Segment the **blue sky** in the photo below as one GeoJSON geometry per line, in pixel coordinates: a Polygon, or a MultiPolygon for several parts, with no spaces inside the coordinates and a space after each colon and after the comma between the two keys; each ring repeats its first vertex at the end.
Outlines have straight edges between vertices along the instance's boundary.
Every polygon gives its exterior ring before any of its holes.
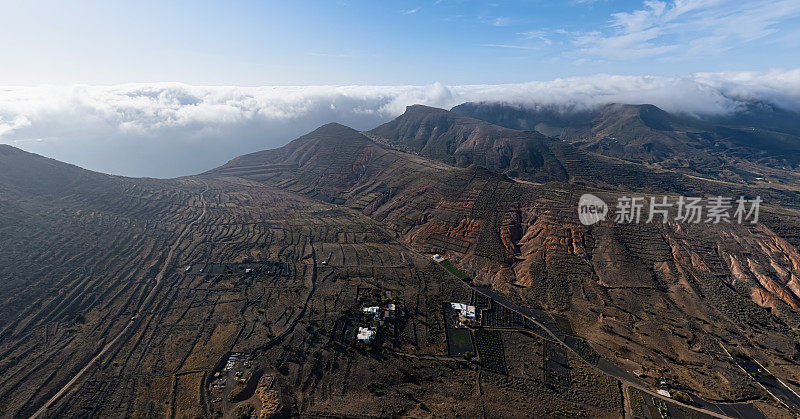
{"type": "Polygon", "coordinates": [[[107,84],[172,81],[198,85],[292,85],[357,84],[388,85],[441,83],[452,84],[512,83],[605,73],[635,75],[682,76],[698,72],[755,71],[800,68],[800,0],[747,1],[721,0],[615,1],[592,0],[481,2],[451,0],[396,2],[381,1],[203,2],[138,1],[58,1],[0,2],[0,85],[74,84],[107,84]]]}
{"type": "Polygon", "coordinates": [[[399,116],[407,105],[422,104],[448,109],[466,101],[500,101],[530,105],[591,108],[608,103],[650,103],[672,112],[697,115],[730,114],[755,99],[800,113],[800,0],[542,0],[485,2],[458,0],[428,0],[396,2],[351,0],[271,2],[115,0],[111,1],[0,0],[0,142],[99,171],[134,176],[168,177],[202,172],[240,154],[279,146],[323,124],[336,121],[364,131],[399,116]]]}

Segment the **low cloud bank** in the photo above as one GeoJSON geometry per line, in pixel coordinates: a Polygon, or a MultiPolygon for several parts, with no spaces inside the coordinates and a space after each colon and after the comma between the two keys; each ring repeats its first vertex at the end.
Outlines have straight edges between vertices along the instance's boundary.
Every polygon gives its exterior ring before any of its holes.
{"type": "Polygon", "coordinates": [[[651,103],[668,111],[700,115],[728,114],[743,109],[747,102],[761,101],[800,113],[800,69],[790,71],[723,73],[704,73],[682,78],[600,75],[519,84],[447,86],[437,83],[425,86],[372,86],[244,87],[222,86],[204,87],[173,83],[135,84],[112,86],[70,86],[0,87],[0,142],[99,171],[134,176],[170,177],[198,173],[214,167],[240,154],[279,146],[323,124],[334,121],[362,130],[370,129],[401,114],[407,105],[418,104],[448,108],[467,101],[498,101],[526,105],[542,105],[569,108],[589,108],[608,103],[651,103]]]}

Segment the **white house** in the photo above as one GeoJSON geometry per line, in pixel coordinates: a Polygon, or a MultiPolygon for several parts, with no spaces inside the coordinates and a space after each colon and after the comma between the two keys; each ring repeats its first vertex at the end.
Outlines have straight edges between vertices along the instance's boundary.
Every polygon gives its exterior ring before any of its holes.
{"type": "Polygon", "coordinates": [[[372,341],[374,337],[375,333],[375,329],[369,328],[359,327],[357,337],[358,340],[364,342],[372,341]]]}
{"type": "Polygon", "coordinates": [[[362,308],[362,310],[363,312],[375,315],[380,309],[380,308],[376,306],[372,306],[370,307],[366,307],[362,308]]]}
{"type": "Polygon", "coordinates": [[[459,312],[460,317],[466,319],[475,320],[475,306],[469,305],[462,303],[450,303],[453,309],[459,312]]]}

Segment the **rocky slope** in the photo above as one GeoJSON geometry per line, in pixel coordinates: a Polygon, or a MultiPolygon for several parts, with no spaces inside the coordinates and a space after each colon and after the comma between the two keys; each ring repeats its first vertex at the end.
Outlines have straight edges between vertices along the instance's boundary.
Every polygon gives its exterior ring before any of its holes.
{"type": "Polygon", "coordinates": [[[693,117],[670,114],[652,105],[635,105],[611,104],[592,109],[558,109],[550,107],[524,106],[493,103],[466,103],[453,108],[453,112],[515,129],[533,130],[571,143],[585,150],[638,163],[656,164],[665,168],[734,181],[750,181],[771,176],[780,179],[784,168],[797,167],[800,162],[800,126],[797,115],[784,110],[755,107],[729,117],[693,117]]]}
{"type": "MultiPolygon", "coordinates": [[[[114,336],[121,336],[110,352],[53,406],[52,415],[212,415],[219,408],[211,380],[233,352],[251,354],[257,370],[275,376],[283,413],[317,415],[479,415],[487,408],[507,414],[620,416],[622,395],[618,380],[594,368],[601,358],[627,376],[640,371],[643,384],[653,391],[657,380],[669,380],[671,388],[712,401],[764,404],[787,414],[728,354],[756,359],[796,391],[800,385],[798,330],[800,323],[800,224],[791,189],[761,185],[765,202],[758,225],[659,223],[632,225],[604,221],[588,227],[577,222],[577,198],[588,191],[611,203],[630,192],[710,195],[743,192],[741,184],[709,181],[604,156],[534,133],[504,128],[442,110],[411,106],[405,116],[365,134],[337,124],[326,125],[282,147],[243,156],[197,177],[162,181],[105,176],[5,148],[0,153],[10,164],[0,167],[0,206],[33,210],[28,216],[3,215],[1,272],[8,285],[0,334],[0,415],[29,415],[60,389],[114,336]],[[470,285],[488,286],[510,301],[556,319],[553,330],[584,346],[562,353],[570,382],[552,382],[544,360],[552,358],[552,337],[541,332],[495,331],[506,351],[507,374],[489,371],[485,362],[447,356],[445,302],[480,302],[474,290],[429,260],[432,253],[443,254],[470,277],[470,285]],[[376,298],[398,303],[398,320],[378,354],[357,350],[350,343],[361,307],[376,298]],[[247,275],[236,266],[254,261],[287,264],[284,273],[247,275]]],[[[500,323],[512,317],[507,311],[494,319],[500,323]]]]}
{"type": "MultiPolygon", "coordinates": [[[[479,168],[446,169],[409,154],[393,150],[374,151],[377,145],[359,141],[358,152],[348,153],[342,168],[361,164],[358,179],[344,177],[338,195],[328,195],[332,189],[322,181],[324,170],[302,180],[270,180],[310,196],[325,196],[384,223],[418,251],[446,254],[479,283],[487,284],[530,306],[545,308],[567,316],[578,333],[598,345],[599,352],[630,369],[644,370],[650,377],[665,376],[700,395],[718,400],[762,397],[758,386],[730,364],[722,345],[738,348],[751,356],[770,360],[787,379],[798,383],[800,369],[792,366],[800,356],[796,347],[798,314],[796,247],[763,224],[752,227],[677,224],[617,225],[608,221],[588,228],[577,223],[575,205],[584,188],[555,183],[540,185],[521,183],[479,168]]],[[[434,116],[415,118],[420,121],[436,120],[441,125],[410,125],[405,119],[369,133],[383,140],[392,135],[403,145],[415,147],[423,155],[431,141],[460,138],[466,142],[474,134],[497,129],[485,126],[460,134],[465,122],[456,120],[457,128],[447,129],[448,113],[436,112],[434,116]]],[[[765,218],[779,217],[797,231],[798,224],[766,209],[765,218]]],[[[610,203],[621,194],[610,190],[599,194],[610,203]]]]}

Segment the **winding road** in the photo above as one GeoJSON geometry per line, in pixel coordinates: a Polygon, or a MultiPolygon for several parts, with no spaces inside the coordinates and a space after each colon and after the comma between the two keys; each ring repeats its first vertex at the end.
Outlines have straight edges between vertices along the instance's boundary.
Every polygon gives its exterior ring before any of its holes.
{"type": "MultiPolygon", "coordinates": [[[[685,404],[671,398],[667,398],[652,391],[639,382],[625,371],[610,362],[602,362],[603,367],[586,362],[591,367],[605,374],[612,376],[621,382],[623,389],[626,393],[628,387],[632,387],[644,393],[657,398],[713,417],[722,418],[728,418],[730,417],[703,408],[685,404]]],[[[475,291],[489,298],[509,310],[517,313],[544,330],[552,339],[565,347],[572,352],[576,352],[570,346],[565,343],[562,333],[554,331],[539,318],[533,310],[518,305],[491,290],[465,282],[466,285],[475,291]]],[[[624,414],[631,413],[627,408],[627,397],[623,396],[626,403],[624,414]]],[[[583,359],[580,355],[576,353],[579,358],[583,359]]]]}

